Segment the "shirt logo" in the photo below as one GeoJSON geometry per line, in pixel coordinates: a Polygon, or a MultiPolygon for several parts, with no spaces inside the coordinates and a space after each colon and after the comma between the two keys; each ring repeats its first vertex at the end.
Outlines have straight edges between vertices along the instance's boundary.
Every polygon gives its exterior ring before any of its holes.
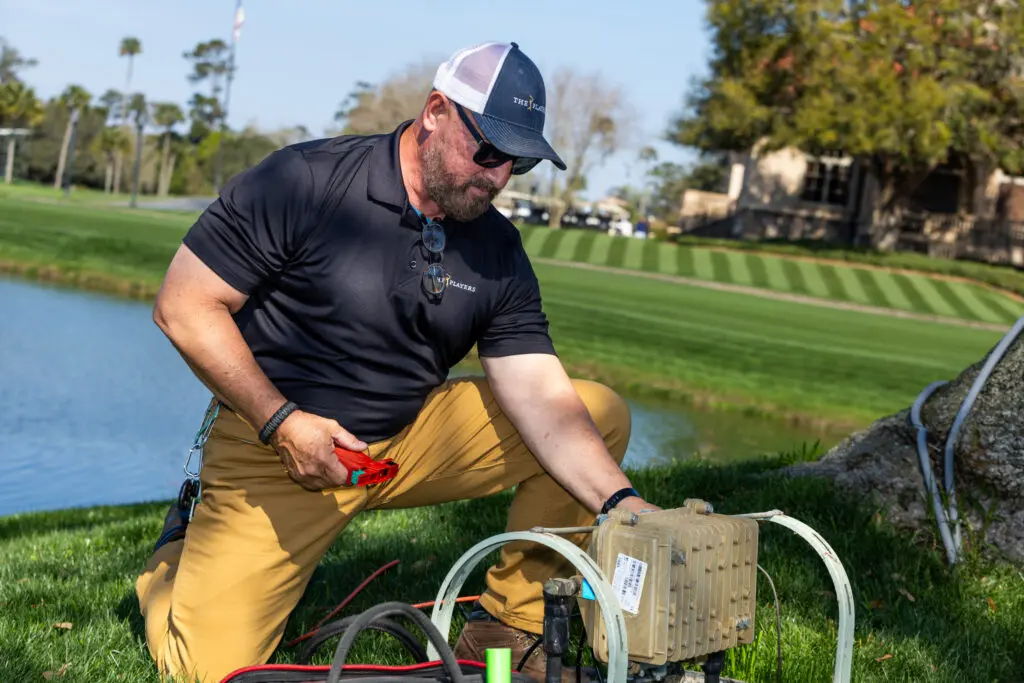
{"type": "Polygon", "coordinates": [[[545,106],[534,101],[534,97],[531,95],[526,99],[514,96],[512,99],[515,104],[522,106],[528,109],[528,111],[536,111],[541,113],[545,113],[545,106]]]}
{"type": "Polygon", "coordinates": [[[448,274],[447,277],[447,284],[452,287],[464,290],[472,293],[476,293],[476,286],[470,285],[457,281],[448,274]]]}

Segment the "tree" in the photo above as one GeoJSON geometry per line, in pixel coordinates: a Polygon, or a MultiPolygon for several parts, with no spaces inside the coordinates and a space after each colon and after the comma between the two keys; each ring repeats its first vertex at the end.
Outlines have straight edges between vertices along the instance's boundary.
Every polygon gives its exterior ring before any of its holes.
{"type": "Polygon", "coordinates": [[[687,108],[672,125],[669,135],[674,142],[708,151],[795,148],[814,153],[832,151],[850,155],[871,170],[879,185],[878,213],[889,215],[938,164],[955,159],[969,165],[980,180],[996,164],[1012,174],[1024,169],[1024,127],[1021,116],[1024,95],[1019,70],[1024,61],[1024,10],[1018,2],[996,3],[985,0],[940,0],[928,4],[891,0],[855,1],[822,3],[817,0],[724,0],[708,4],[707,16],[713,42],[709,75],[689,92],[687,108]]]}
{"type": "Polygon", "coordinates": [[[184,115],[180,107],[174,103],[155,103],[153,107],[153,123],[163,129],[162,139],[162,150],[160,160],[158,186],[157,195],[166,196],[170,186],[170,179],[173,172],[174,160],[171,154],[171,137],[175,126],[185,120],[184,115]]]}
{"type": "Polygon", "coordinates": [[[105,127],[99,135],[95,137],[92,146],[93,151],[103,157],[105,164],[104,193],[114,193],[114,176],[115,166],[121,157],[131,151],[131,140],[122,127],[105,127]]]}
{"type": "Polygon", "coordinates": [[[628,144],[634,131],[635,115],[621,89],[608,83],[597,73],[583,75],[571,69],[561,69],[554,74],[547,91],[546,118],[549,140],[567,165],[564,182],[553,172],[550,195],[556,200],[549,212],[549,227],[558,227],[565,212],[572,204],[576,194],[584,189],[588,173],[614,153],[628,144]]]}
{"type": "Polygon", "coordinates": [[[128,115],[128,98],[131,91],[131,84],[133,69],[134,58],[142,52],[142,45],[138,38],[132,37],[126,37],[121,40],[119,47],[119,56],[128,58],[128,63],[125,88],[122,98],[120,111],[122,123],[127,123],[128,115]]]}
{"type": "Polygon", "coordinates": [[[23,69],[36,66],[38,63],[36,59],[28,58],[23,57],[19,51],[8,43],[8,42],[0,36],[0,85],[4,85],[10,82],[15,82],[19,81],[18,72],[23,69]]]}
{"type": "Polygon", "coordinates": [[[131,206],[135,207],[139,187],[145,127],[150,123],[150,107],[142,93],[134,93],[131,98],[128,107],[128,113],[136,128],[136,155],[133,172],[131,206]]]}
{"type": "MultiPolygon", "coordinates": [[[[927,455],[939,495],[945,498],[950,492],[946,477],[951,477],[960,518],[964,525],[964,548],[994,553],[1017,564],[1024,563],[1024,440],[1024,341],[1018,338],[1007,346],[1001,359],[991,351],[924,400],[920,413],[921,424],[927,429],[927,455]],[[990,360],[996,364],[975,398],[955,440],[952,472],[946,469],[945,447],[954,421],[983,368],[990,360]]],[[[824,477],[833,480],[839,488],[877,504],[891,523],[940,548],[936,520],[946,517],[945,511],[935,515],[916,446],[918,434],[912,422],[913,411],[909,408],[878,420],[867,429],[849,437],[816,462],[796,464],[782,471],[787,475],[824,477]]]]}
{"type": "Polygon", "coordinates": [[[63,179],[64,171],[71,142],[77,120],[84,109],[88,108],[92,98],[91,94],[80,85],[69,85],[61,95],[58,101],[63,109],[68,112],[68,119],[59,154],[56,175],[54,179],[54,188],[60,189],[63,179]]]}
{"type": "Polygon", "coordinates": [[[648,182],[651,189],[651,201],[649,211],[659,218],[671,223],[675,223],[679,217],[684,192],[689,186],[689,172],[685,166],[672,162],[661,162],[648,171],[648,182]]]}
{"type": "Polygon", "coordinates": [[[223,83],[228,73],[232,69],[230,52],[230,48],[222,39],[213,39],[196,45],[191,52],[187,52],[182,56],[192,64],[192,71],[187,77],[192,84],[210,83],[210,95],[206,97],[197,92],[193,98],[190,112],[194,121],[202,124],[198,130],[203,138],[217,128],[224,115],[221,98],[223,83]]]}
{"type": "MultiPolygon", "coordinates": [[[[12,79],[0,85],[0,127],[19,128],[33,128],[42,120],[44,112],[41,104],[33,90],[17,80],[12,79]]],[[[17,136],[9,135],[7,143],[5,174],[5,184],[10,184],[13,179],[13,174],[17,136]]]]}
{"type": "Polygon", "coordinates": [[[123,119],[123,107],[127,97],[119,91],[112,89],[108,89],[98,100],[102,108],[106,111],[107,123],[112,125],[115,122],[123,119]]]}
{"type": "Polygon", "coordinates": [[[342,103],[335,115],[335,121],[342,125],[341,134],[374,134],[392,130],[404,121],[418,116],[431,89],[436,66],[425,59],[418,63],[409,64],[402,70],[392,75],[379,85],[374,85],[364,81],[358,82],[342,103]]]}

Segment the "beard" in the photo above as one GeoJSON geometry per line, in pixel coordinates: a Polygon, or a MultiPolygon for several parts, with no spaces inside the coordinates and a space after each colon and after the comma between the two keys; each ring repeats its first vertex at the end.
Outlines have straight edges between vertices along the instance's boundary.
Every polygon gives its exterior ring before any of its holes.
{"type": "Polygon", "coordinates": [[[444,139],[437,139],[423,149],[421,163],[424,182],[428,197],[437,204],[444,215],[460,222],[469,222],[484,214],[500,191],[494,184],[483,178],[474,178],[464,183],[459,183],[448,167],[445,150],[446,146],[444,139]],[[472,186],[486,191],[485,195],[473,194],[469,191],[472,186]]]}

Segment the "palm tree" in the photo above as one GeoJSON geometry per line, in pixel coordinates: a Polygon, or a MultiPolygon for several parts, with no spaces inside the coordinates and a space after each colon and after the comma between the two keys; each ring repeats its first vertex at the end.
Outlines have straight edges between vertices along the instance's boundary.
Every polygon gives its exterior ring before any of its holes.
{"type": "Polygon", "coordinates": [[[59,189],[61,186],[71,139],[80,112],[91,104],[92,95],[80,85],[69,85],[61,95],[59,99],[60,104],[69,112],[69,116],[61,147],[56,175],[54,181],[54,188],[59,189]]]}
{"type": "Polygon", "coordinates": [[[181,108],[175,103],[155,103],[153,107],[153,123],[164,130],[162,135],[163,139],[158,181],[158,196],[165,196],[168,192],[175,159],[171,155],[171,137],[174,127],[185,120],[184,114],[181,108]]]}
{"type": "Polygon", "coordinates": [[[107,111],[106,125],[112,125],[121,118],[121,106],[125,96],[120,92],[113,89],[108,89],[98,100],[100,104],[107,111]]]}
{"type": "MultiPolygon", "coordinates": [[[[31,128],[39,124],[43,120],[44,110],[33,89],[16,80],[11,80],[0,86],[0,127],[19,128],[31,128]]],[[[5,175],[5,184],[12,184],[17,135],[9,135],[7,147],[5,175]]]]}
{"type": "Polygon", "coordinates": [[[128,98],[131,91],[131,85],[134,57],[142,52],[142,45],[140,40],[134,37],[126,37],[121,40],[118,54],[122,57],[128,56],[128,65],[125,89],[122,99],[121,114],[121,119],[122,123],[127,123],[128,117],[128,98]]]}
{"type": "Polygon", "coordinates": [[[136,126],[136,155],[133,173],[131,207],[135,209],[139,185],[139,181],[144,141],[144,130],[150,119],[150,106],[142,93],[134,93],[127,108],[136,126]]]}
{"type": "Polygon", "coordinates": [[[0,84],[6,84],[12,81],[18,81],[18,71],[27,68],[35,66],[38,64],[37,60],[32,58],[25,58],[20,52],[1,37],[0,38],[0,84]]]}
{"type": "Polygon", "coordinates": [[[104,193],[110,193],[114,191],[113,177],[116,162],[122,155],[129,152],[131,148],[131,140],[122,127],[107,127],[93,141],[93,151],[103,156],[106,162],[104,193]]]}

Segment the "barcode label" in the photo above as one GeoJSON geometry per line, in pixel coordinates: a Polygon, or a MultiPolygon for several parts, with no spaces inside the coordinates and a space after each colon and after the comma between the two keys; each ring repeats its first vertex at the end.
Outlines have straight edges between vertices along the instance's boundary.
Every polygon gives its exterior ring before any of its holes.
{"type": "Polygon", "coordinates": [[[633,614],[638,614],[643,585],[648,565],[644,562],[635,558],[619,553],[617,557],[613,578],[612,586],[619,600],[622,609],[633,614]]]}

